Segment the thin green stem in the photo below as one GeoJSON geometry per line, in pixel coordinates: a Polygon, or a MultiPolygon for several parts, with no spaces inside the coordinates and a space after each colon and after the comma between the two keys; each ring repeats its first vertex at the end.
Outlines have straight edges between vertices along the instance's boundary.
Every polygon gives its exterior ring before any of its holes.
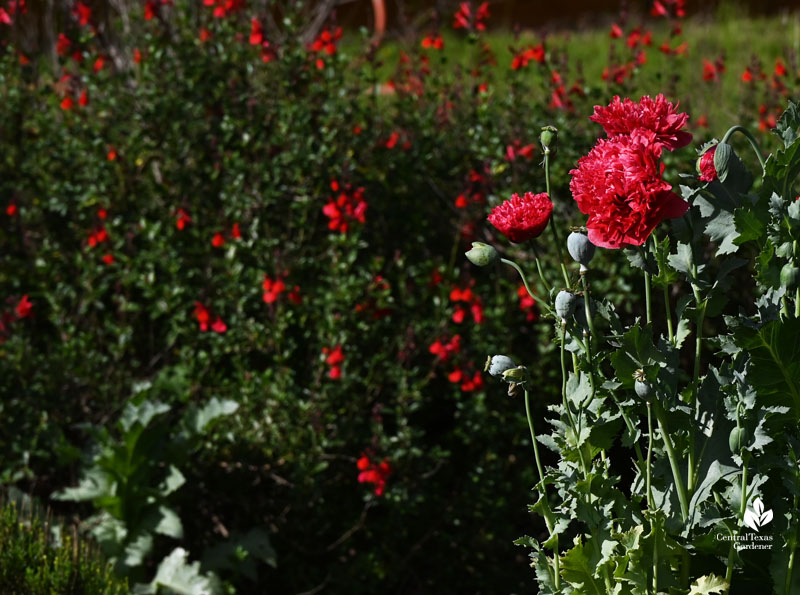
{"type": "MultiPolygon", "coordinates": [[[[541,495],[543,505],[545,520],[549,534],[553,536],[554,532],[555,522],[552,512],[550,508],[544,481],[544,473],[540,458],[534,427],[531,411],[529,390],[525,387],[524,392],[526,415],[529,427],[539,479],[537,485],[541,495]]],[[[556,588],[559,588],[560,582],[560,556],[558,544],[558,537],[556,537],[554,561],[555,569],[555,577],[554,577],[556,588]]]]}
{"type": "Polygon", "coordinates": [[[535,263],[537,268],[537,272],[546,292],[546,294],[549,298],[551,290],[551,287],[546,278],[543,271],[535,244],[532,244],[535,259],[535,263]]]}
{"type": "MultiPolygon", "coordinates": [[[[696,285],[692,285],[692,288],[697,308],[697,315],[695,345],[695,356],[693,369],[692,386],[692,398],[691,405],[693,405],[695,410],[695,420],[699,411],[698,394],[703,335],[703,328],[706,306],[705,302],[700,294],[699,289],[696,285]]],[[[689,461],[687,481],[689,492],[692,493],[695,485],[694,422],[690,427],[689,461]]]]}
{"type": "MultiPolygon", "coordinates": [[[[566,287],[570,286],[569,276],[565,265],[565,261],[563,256],[563,252],[554,216],[551,214],[550,223],[550,228],[552,233],[555,246],[566,287]]],[[[547,194],[551,201],[553,200],[550,187],[549,162],[550,150],[545,147],[544,156],[544,162],[546,189],[547,194]]]]}
{"type": "Polygon", "coordinates": [[[652,320],[652,302],[651,293],[650,274],[646,271],[644,271],[645,298],[646,302],[646,323],[650,324],[652,320]]]}
{"type": "MultiPolygon", "coordinates": [[[[740,525],[744,516],[747,500],[747,462],[746,457],[743,461],[741,492],[741,498],[739,514],[739,519],[740,525]]],[[[733,574],[735,554],[735,541],[732,539],[729,549],[725,580],[729,583],[731,582],[733,574]]]]}
{"type": "MultiPolygon", "coordinates": [[[[663,287],[663,292],[665,311],[665,316],[667,324],[668,334],[668,338],[671,343],[675,344],[675,338],[671,308],[671,303],[668,286],[665,284],[663,287]]],[[[658,241],[656,233],[654,231],[651,236],[652,238],[652,248],[655,256],[657,251],[658,241]]]]}
{"type": "MultiPolygon", "coordinates": [[[[504,258],[500,258],[500,262],[512,267],[517,271],[521,278],[528,294],[534,299],[538,299],[536,295],[531,289],[525,274],[519,265],[513,261],[504,258]]],[[[537,300],[537,302],[545,308],[548,314],[555,314],[550,306],[549,300],[537,300]]],[[[540,277],[546,288],[545,282],[543,277],[540,277]]],[[[549,289],[547,294],[549,297],[549,289]]],[[[537,260],[537,267],[538,265],[538,258],[537,260]]]]}
{"type": "Polygon", "coordinates": [[[576,446],[584,475],[588,472],[581,448],[578,445],[579,436],[575,422],[567,396],[567,375],[566,370],[565,347],[566,323],[561,322],[561,338],[560,359],[562,379],[562,385],[561,389],[563,405],[565,409],[568,420],[574,436],[576,446]]]}
{"type": "Polygon", "coordinates": [[[669,460],[679,499],[683,519],[685,523],[688,518],[688,498],[686,488],[681,474],[673,444],[667,429],[663,410],[657,402],[654,406],[660,432],[662,436],[669,460]]]}
{"type": "Polygon", "coordinates": [[[727,143],[730,137],[736,132],[740,132],[747,138],[757,157],[763,170],[765,169],[766,165],[765,158],[764,158],[759,145],[757,141],[750,131],[739,125],[735,125],[727,131],[720,142],[720,144],[727,143]]]}
{"type": "Polygon", "coordinates": [[[651,484],[651,468],[652,454],[653,438],[652,405],[648,400],[647,406],[648,424],[648,443],[646,467],[646,492],[648,508],[649,510],[653,511],[653,500],[651,484]]]}
{"type": "Polygon", "coordinates": [[[800,286],[796,288],[795,297],[795,318],[800,318],[800,286]]]}
{"type": "MultiPolygon", "coordinates": [[[[795,524],[794,533],[791,538],[789,545],[790,547],[789,551],[790,551],[784,588],[785,595],[791,595],[791,591],[793,574],[793,569],[797,547],[797,542],[798,538],[797,533],[798,525],[795,519],[795,524]]],[[[798,496],[794,496],[794,505],[793,510],[798,510],[798,496]]]]}

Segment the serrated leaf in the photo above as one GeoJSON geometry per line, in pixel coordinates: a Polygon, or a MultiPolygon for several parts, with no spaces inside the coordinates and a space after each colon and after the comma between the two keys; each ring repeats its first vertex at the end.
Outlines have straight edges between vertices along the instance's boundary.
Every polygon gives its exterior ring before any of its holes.
{"type": "Polygon", "coordinates": [[[223,592],[214,574],[205,575],[201,574],[199,562],[187,563],[188,553],[185,549],[179,547],[163,560],[159,566],[155,577],[149,586],[152,590],[147,592],[154,593],[159,592],[159,588],[164,588],[178,595],[216,595],[223,592]]]}
{"type": "Polygon", "coordinates": [[[152,419],[170,410],[170,406],[164,403],[158,401],[144,400],[138,405],[129,402],[125,406],[119,420],[120,427],[127,433],[137,422],[143,428],[148,426],[152,419]]]}
{"type": "Polygon", "coordinates": [[[760,212],[745,207],[734,210],[734,220],[738,236],[733,240],[737,245],[741,245],[748,241],[756,241],[761,239],[765,232],[766,228],[766,222],[759,217],[760,212]]]}
{"type": "Polygon", "coordinates": [[[582,593],[589,594],[604,595],[605,591],[602,581],[595,578],[594,571],[597,569],[596,560],[591,560],[587,552],[587,547],[579,542],[570,550],[563,555],[561,559],[561,575],[565,580],[582,593]]]}
{"type": "Polygon", "coordinates": [[[788,106],[778,120],[775,127],[772,132],[782,139],[786,148],[794,143],[798,137],[797,132],[800,127],[800,105],[789,99],[788,106]]]}
{"type": "Polygon", "coordinates": [[[758,394],[764,405],[792,406],[795,418],[800,417],[800,319],[790,319],[785,321],[777,320],[768,323],[759,330],[741,326],[734,334],[734,339],[737,345],[748,352],[750,359],[750,368],[748,374],[748,380],[758,394]]]}
{"type": "Polygon", "coordinates": [[[691,584],[689,595],[703,595],[722,594],[727,592],[730,586],[729,583],[722,578],[712,574],[698,578],[692,585],[691,584]]]}
{"type": "Polygon", "coordinates": [[[646,250],[640,247],[636,248],[625,248],[624,252],[631,266],[645,271],[653,275],[658,273],[657,263],[650,250],[646,250]]]}
{"type": "Polygon", "coordinates": [[[658,287],[666,287],[678,281],[679,277],[678,273],[670,266],[668,260],[670,253],[670,239],[668,235],[662,240],[656,243],[655,252],[655,257],[658,269],[658,274],[652,277],[653,284],[658,287]]]}

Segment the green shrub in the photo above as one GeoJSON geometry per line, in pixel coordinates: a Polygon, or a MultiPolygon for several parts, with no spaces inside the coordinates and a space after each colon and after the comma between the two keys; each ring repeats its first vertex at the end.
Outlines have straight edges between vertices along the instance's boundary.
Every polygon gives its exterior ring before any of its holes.
{"type": "Polygon", "coordinates": [[[128,592],[126,580],[117,579],[111,569],[94,546],[78,537],[76,533],[60,525],[53,525],[33,513],[19,510],[16,503],[4,502],[0,511],[0,591],[9,595],[48,595],[55,593],[62,595],[123,594],[128,592]]]}

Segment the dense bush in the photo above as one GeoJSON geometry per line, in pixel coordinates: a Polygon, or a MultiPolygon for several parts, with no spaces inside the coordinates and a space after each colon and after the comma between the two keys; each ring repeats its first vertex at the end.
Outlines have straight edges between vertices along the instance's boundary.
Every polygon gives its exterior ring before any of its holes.
{"type": "Polygon", "coordinates": [[[118,580],[96,550],[59,525],[45,522],[30,509],[19,511],[16,502],[4,503],[0,511],[0,590],[10,595],[17,594],[44,595],[55,593],[67,595],[122,594],[128,592],[126,581],[118,580]]]}
{"type": "MultiPolygon", "coordinates": [[[[181,560],[179,545],[230,584],[246,591],[257,584],[292,593],[323,585],[338,591],[491,590],[525,589],[529,581],[524,553],[510,544],[521,531],[543,530],[526,513],[526,489],[534,479],[519,401],[486,395],[481,367],[487,353],[499,349],[541,364],[534,372],[542,404],[556,398],[554,353],[538,348],[542,328],[533,301],[519,294],[518,280],[504,272],[476,276],[458,257],[474,238],[494,239],[484,220],[488,208],[514,192],[545,186],[536,139],[543,124],[561,128],[559,153],[553,164],[555,209],[566,212],[568,170],[593,141],[594,132],[581,115],[632,83],[634,62],[618,65],[626,74],[585,82],[562,48],[518,50],[527,57],[510,72],[475,31],[469,31],[470,64],[453,66],[432,38],[399,58],[390,86],[383,84],[386,67],[365,40],[353,39],[345,52],[334,23],[326,26],[310,46],[295,41],[299,17],[286,8],[282,44],[269,43],[262,28],[266,15],[237,2],[177,3],[147,2],[124,31],[125,45],[112,45],[84,7],[65,19],[55,65],[6,43],[0,59],[2,154],[0,249],[0,390],[2,479],[47,494],[78,484],[60,496],[93,502],[114,531],[97,537],[118,568],[139,582],[151,579],[161,558],[181,560]],[[190,421],[218,406],[226,413],[213,425],[190,421]]],[[[618,263],[608,261],[598,287],[612,297],[631,290],[618,263]]]]}

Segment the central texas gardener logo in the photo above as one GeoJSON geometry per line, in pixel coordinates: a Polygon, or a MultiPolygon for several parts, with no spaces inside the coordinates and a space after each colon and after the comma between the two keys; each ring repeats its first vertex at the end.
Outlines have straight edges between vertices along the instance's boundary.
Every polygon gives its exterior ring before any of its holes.
{"type": "Polygon", "coordinates": [[[773,518],[773,514],[772,510],[764,510],[764,506],[760,498],[756,498],[752,504],[752,508],[749,507],[745,512],[743,522],[746,526],[759,533],[761,527],[771,522],[773,518]]]}

